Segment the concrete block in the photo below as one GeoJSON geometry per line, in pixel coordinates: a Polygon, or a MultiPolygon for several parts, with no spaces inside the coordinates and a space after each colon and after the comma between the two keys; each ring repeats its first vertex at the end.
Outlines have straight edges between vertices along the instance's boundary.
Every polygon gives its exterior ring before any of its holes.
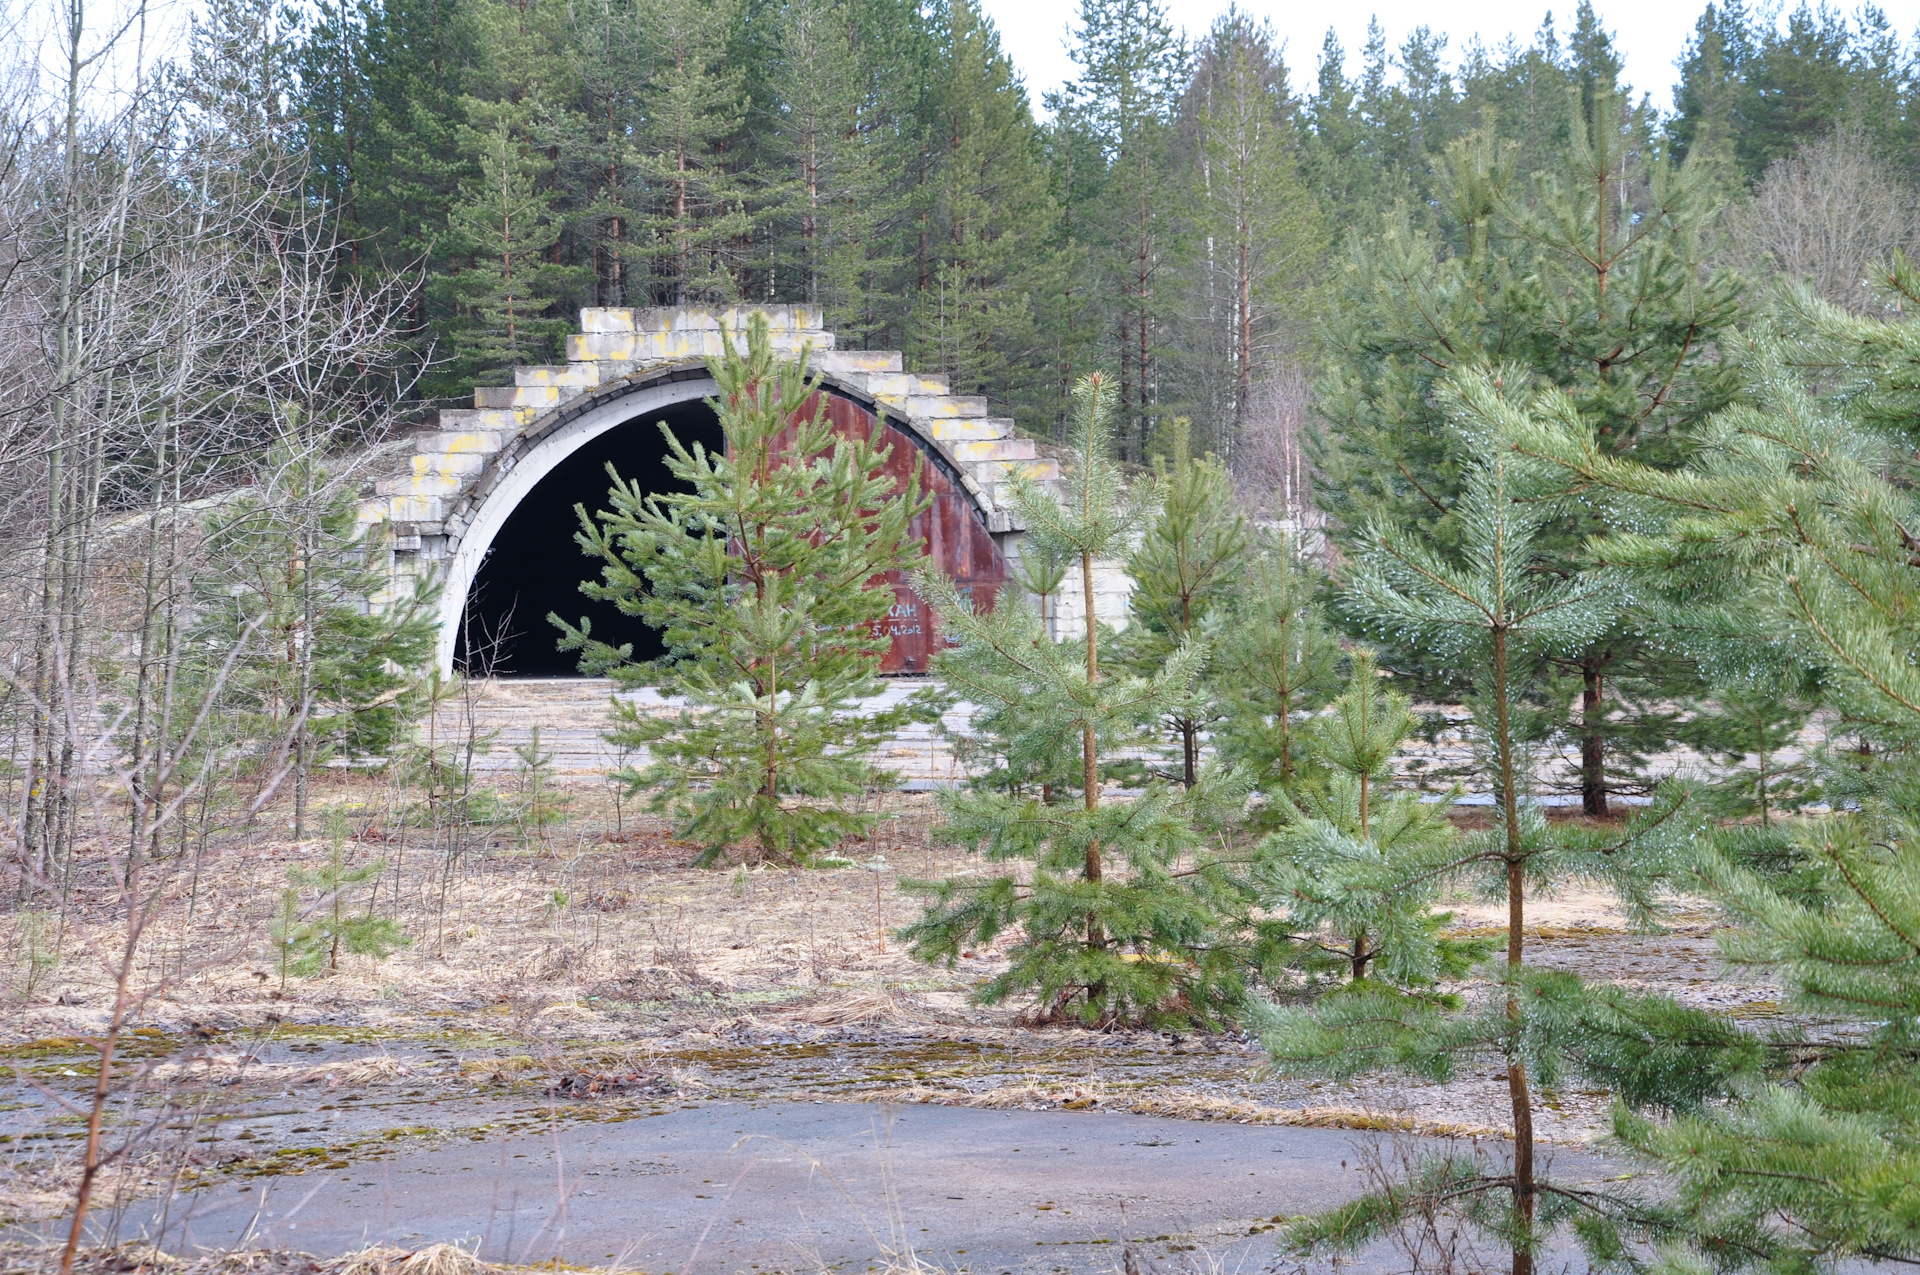
{"type": "Polygon", "coordinates": [[[638,333],[652,333],[718,330],[719,322],[716,311],[710,307],[648,307],[633,309],[632,314],[632,330],[638,333]]]}
{"type": "Polygon", "coordinates": [[[599,366],[596,362],[586,361],[564,365],[518,366],[514,369],[515,385],[525,387],[591,388],[600,384],[599,366]]]}
{"type": "Polygon", "coordinates": [[[552,387],[522,386],[506,386],[502,387],[476,387],[473,395],[476,408],[505,408],[528,407],[539,409],[549,408],[559,403],[563,396],[560,389],[552,387]]]}
{"type": "Polygon", "coordinates": [[[1036,455],[1034,440],[1021,438],[1000,438],[983,440],[955,441],[950,446],[950,450],[955,459],[961,462],[1033,460],[1036,455]]]}
{"type": "Polygon", "coordinates": [[[770,332],[821,331],[823,319],[822,306],[802,304],[797,305],[744,305],[646,308],[632,311],[632,330],[639,332],[660,332],[717,331],[724,325],[730,331],[745,332],[751,313],[765,312],[770,332]]]}
{"type": "Polygon", "coordinates": [[[439,522],[445,517],[445,501],[438,496],[418,496],[404,495],[390,497],[388,501],[389,517],[396,522],[439,522]]]}
{"type": "Polygon", "coordinates": [[[904,404],[913,391],[917,378],[908,373],[869,373],[866,380],[866,391],[876,398],[885,400],[891,404],[904,404]]]}
{"type": "Polygon", "coordinates": [[[903,355],[898,351],[831,350],[823,352],[817,362],[818,369],[823,372],[839,376],[867,373],[899,373],[903,365],[903,355]]]}
{"type": "Polygon", "coordinates": [[[916,419],[959,418],[986,418],[988,411],[986,398],[977,396],[939,395],[915,395],[908,398],[907,407],[909,415],[916,419]]]}
{"type": "MultiPolygon", "coordinates": [[[[632,335],[579,335],[568,337],[569,359],[611,361],[630,359],[639,363],[672,362],[722,357],[724,350],[722,337],[717,328],[709,329],[690,328],[654,331],[643,330],[632,335]]],[[[831,350],[831,334],[821,333],[806,334],[787,331],[771,333],[771,346],[777,353],[796,354],[810,346],[815,353],[831,350]]]]}
{"type": "Polygon", "coordinates": [[[631,333],[583,333],[568,335],[566,343],[566,356],[570,362],[625,360],[634,359],[637,345],[636,336],[631,333]]]}
{"type": "Polygon", "coordinates": [[[534,419],[536,413],[530,409],[508,408],[504,409],[443,409],[438,413],[441,431],[500,431],[508,433],[516,432],[534,419]]]}
{"type": "Polygon", "coordinates": [[[500,451],[505,444],[506,435],[499,431],[487,430],[445,431],[421,440],[415,446],[419,455],[472,455],[484,458],[500,451]]]}
{"type": "Polygon", "coordinates": [[[421,452],[411,457],[412,472],[417,476],[468,477],[479,473],[485,468],[486,456],[478,451],[421,452]]]}
{"type": "Polygon", "coordinates": [[[404,497],[415,496],[428,497],[452,495],[460,489],[461,479],[450,475],[416,474],[403,478],[380,480],[375,483],[375,494],[393,497],[404,497]]]}
{"type": "Polygon", "coordinates": [[[914,388],[909,392],[913,395],[924,396],[946,395],[952,392],[949,378],[943,375],[929,376],[917,376],[912,377],[914,388]]]}
{"type": "Polygon", "coordinates": [[[921,420],[920,425],[926,435],[944,442],[995,440],[1011,435],[1011,421],[988,418],[933,418],[921,420]]]}
{"type": "Polygon", "coordinates": [[[631,308],[591,307],[580,310],[580,324],[582,332],[591,334],[630,333],[635,330],[635,311],[631,308]]]}

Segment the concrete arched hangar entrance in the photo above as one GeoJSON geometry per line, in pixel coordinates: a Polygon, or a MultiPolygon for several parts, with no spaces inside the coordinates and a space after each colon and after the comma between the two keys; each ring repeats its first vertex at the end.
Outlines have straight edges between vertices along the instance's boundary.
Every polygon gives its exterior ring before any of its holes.
{"type": "MultiPolygon", "coordinates": [[[[443,670],[470,666],[499,675],[564,675],[574,672],[573,657],[556,652],[548,612],[592,618],[595,634],[634,643],[636,658],[658,652],[658,638],[638,622],[579,593],[579,582],[599,569],[574,543],[575,503],[595,510],[605,505],[607,464],[656,491],[672,488],[659,423],[663,421],[683,440],[719,445],[719,424],[705,401],[716,389],[703,363],[680,362],[637,371],[539,414],[499,444],[445,505],[438,551],[441,580],[439,661],[443,670]]],[[[949,452],[908,415],[895,411],[841,374],[823,373],[819,392],[837,430],[866,432],[882,422],[891,451],[889,470],[904,485],[917,457],[933,503],[911,526],[932,559],[982,601],[991,601],[1008,579],[1006,539],[1017,531],[949,452]]],[[[937,645],[937,620],[903,577],[898,578],[884,673],[924,672],[937,645]]],[[[430,526],[422,525],[413,552],[429,550],[430,526]]],[[[400,519],[396,519],[396,545],[410,543],[400,519]]]]}

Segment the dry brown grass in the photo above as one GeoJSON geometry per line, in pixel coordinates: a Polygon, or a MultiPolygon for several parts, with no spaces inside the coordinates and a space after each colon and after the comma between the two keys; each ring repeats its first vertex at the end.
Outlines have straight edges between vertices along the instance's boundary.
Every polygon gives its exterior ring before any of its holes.
{"type": "Polygon", "coordinates": [[[973,1093],[920,1085],[888,1094],[890,1101],[996,1109],[1043,1110],[1102,1110],[1206,1122],[1404,1132],[1438,1137],[1509,1136],[1508,1131],[1488,1126],[1422,1118],[1394,1112],[1343,1106],[1280,1107],[1241,1099],[1178,1089],[1117,1093],[1102,1085],[1051,1086],[1040,1084],[1014,1084],[973,1093]]]}
{"type": "MultiPolygon", "coordinates": [[[[511,829],[495,829],[491,846],[470,846],[456,859],[380,805],[385,790],[369,779],[333,779],[314,801],[353,811],[350,861],[388,860],[375,906],[401,923],[410,945],[383,961],[349,956],[319,977],[289,980],[285,992],[264,943],[289,868],[314,866],[327,852],[322,839],[294,842],[262,833],[180,881],[151,932],[143,974],[170,985],[148,1010],[147,1023],[171,1030],[196,1024],[227,1031],[325,1022],[400,1035],[447,1028],[450,1014],[474,1029],[559,1040],[630,1037],[636,1016],[718,1027],[751,1023],[826,1026],[894,1024],[927,1013],[966,1013],[966,990],[995,965],[991,952],[954,974],[919,965],[881,931],[917,916],[919,903],[898,887],[902,876],[939,875],[981,866],[970,856],[929,845],[930,803],[923,797],[889,793],[879,799],[887,816],[873,839],[841,848],[861,866],[838,869],[701,870],[688,867],[694,848],[673,842],[662,823],[626,814],[616,835],[611,801],[601,791],[574,791],[568,821],[548,828],[522,849],[511,829]]],[[[103,1023],[111,987],[77,946],[22,999],[0,1029],[15,1042],[87,1033],[103,1023]]],[[[257,1077],[290,1084],[374,1084],[405,1078],[404,1060],[257,1077]]],[[[216,1054],[175,1065],[179,1078],[216,1079],[239,1064],[216,1054]]],[[[107,914],[112,896],[104,884],[77,891],[76,908],[107,914]]]]}
{"type": "MultiPolygon", "coordinates": [[[[132,1242],[116,1246],[81,1249],[73,1268],[82,1275],[471,1275],[558,1269],[553,1262],[524,1266],[485,1262],[458,1245],[436,1243],[414,1250],[374,1246],[326,1259],[289,1249],[233,1249],[191,1256],[173,1255],[149,1244],[132,1242]]],[[[0,1244],[0,1275],[45,1275],[58,1269],[60,1252],[57,1246],[10,1242],[0,1244]]],[[[568,1265],[563,1269],[580,1271],[595,1269],[568,1265]]]]}
{"type": "Polygon", "coordinates": [[[372,1246],[342,1258],[337,1275],[476,1275],[499,1268],[481,1261],[476,1255],[457,1245],[446,1243],[435,1243],[416,1250],[372,1246]]]}

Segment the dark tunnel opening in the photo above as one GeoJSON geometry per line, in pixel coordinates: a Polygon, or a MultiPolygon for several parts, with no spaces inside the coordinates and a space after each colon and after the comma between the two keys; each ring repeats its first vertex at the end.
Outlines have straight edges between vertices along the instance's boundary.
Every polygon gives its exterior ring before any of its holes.
{"type": "Polygon", "coordinates": [[[686,447],[697,441],[713,451],[724,441],[716,416],[703,402],[694,401],[655,411],[610,430],[575,451],[545,476],[508,517],[481,564],[467,598],[455,651],[455,666],[464,672],[500,676],[545,677],[578,675],[577,655],[557,650],[558,631],[546,618],[551,611],[573,622],[590,618],[593,636],[618,644],[631,641],[635,660],[651,659],[664,650],[657,631],[578,591],[581,582],[599,576],[599,563],[585,555],[573,538],[579,524],[573,506],[581,504],[591,513],[606,507],[610,482],[605,469],[611,462],[622,477],[656,494],[687,489],[666,467],[667,448],[657,424],[663,420],[686,447]]]}

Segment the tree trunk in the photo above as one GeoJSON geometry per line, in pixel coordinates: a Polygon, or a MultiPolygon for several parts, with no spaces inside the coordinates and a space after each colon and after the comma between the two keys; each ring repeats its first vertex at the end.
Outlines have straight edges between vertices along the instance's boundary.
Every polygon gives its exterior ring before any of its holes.
{"type": "MultiPolygon", "coordinates": [[[[1097,623],[1094,611],[1094,575],[1091,554],[1081,553],[1081,561],[1085,616],[1086,670],[1090,690],[1098,680],[1097,623]]],[[[1083,780],[1085,809],[1090,812],[1099,808],[1099,786],[1096,732],[1090,719],[1083,727],[1083,780]]],[[[1101,847],[1098,838],[1089,839],[1085,855],[1084,874],[1089,882],[1098,883],[1102,877],[1101,847]]],[[[1104,933],[1096,914],[1089,913],[1085,922],[1088,946],[1096,949],[1105,947],[1104,933]]],[[[1097,1003],[1104,998],[1104,984],[1095,984],[1088,988],[1089,1000],[1097,1003]]]]}
{"type": "MultiPolygon", "coordinates": [[[[60,1275],[71,1275],[90,1207],[92,1194],[102,1163],[101,1147],[104,1110],[112,1091],[112,1069],[118,1036],[126,1023],[131,1005],[129,992],[141,929],[138,918],[129,910],[127,936],[118,958],[113,1006],[105,1032],[96,1043],[99,1061],[88,1113],[80,1180],[76,1189],[73,1214],[59,1264],[60,1275]]],[[[131,905],[134,896],[130,890],[124,896],[131,905]]]]}
{"type": "Polygon", "coordinates": [[[1291,753],[1290,692],[1282,691],[1278,698],[1277,722],[1280,738],[1280,771],[1283,782],[1292,778],[1294,768],[1291,753]]]}
{"type": "Polygon", "coordinates": [[[1235,443],[1246,422],[1251,397],[1252,371],[1251,276],[1252,272],[1251,249],[1252,228],[1243,219],[1240,224],[1240,241],[1238,247],[1236,290],[1236,344],[1235,443]]]}
{"type": "MultiPolygon", "coordinates": [[[[1507,960],[1509,975],[1517,975],[1523,962],[1524,928],[1524,861],[1517,808],[1516,778],[1513,763],[1508,680],[1507,632],[1503,629],[1493,630],[1494,683],[1509,909],[1507,960]]],[[[1508,1061],[1508,1080],[1514,1132],[1513,1173],[1514,1208],[1519,1221],[1529,1233],[1535,1209],[1534,1152],[1530,1094],[1523,1061],[1510,1055],[1508,1061]]],[[[1531,1235],[1525,1235],[1525,1242],[1512,1250],[1511,1275],[1532,1275],[1531,1235]]],[[[1521,1014],[1517,993],[1510,984],[1505,1009],[1509,1022],[1517,1026],[1521,1014]]]]}
{"type": "Polygon", "coordinates": [[[147,838],[148,820],[155,801],[147,783],[146,766],[148,754],[149,704],[153,691],[160,566],[161,535],[166,469],[166,415],[163,407],[160,419],[160,439],[155,448],[155,472],[148,518],[134,698],[134,716],[129,749],[129,847],[124,872],[125,885],[131,890],[147,838]]]}
{"type": "Polygon", "coordinates": [[[1150,341],[1151,243],[1149,231],[1150,210],[1143,198],[1138,243],[1138,311],[1136,321],[1138,350],[1139,458],[1146,459],[1150,444],[1150,412],[1152,397],[1149,371],[1151,360],[1150,341]]]}
{"type": "Polygon", "coordinates": [[[1583,812],[1590,817],[1603,818],[1609,814],[1604,755],[1604,730],[1605,704],[1602,665],[1595,656],[1582,662],[1582,699],[1581,780],[1583,812]]]}
{"type": "Polygon", "coordinates": [[[819,273],[820,251],[818,246],[819,190],[820,162],[817,143],[818,124],[810,112],[803,136],[805,185],[807,189],[808,203],[803,219],[802,235],[804,248],[807,299],[811,304],[820,302],[819,273]]]}

